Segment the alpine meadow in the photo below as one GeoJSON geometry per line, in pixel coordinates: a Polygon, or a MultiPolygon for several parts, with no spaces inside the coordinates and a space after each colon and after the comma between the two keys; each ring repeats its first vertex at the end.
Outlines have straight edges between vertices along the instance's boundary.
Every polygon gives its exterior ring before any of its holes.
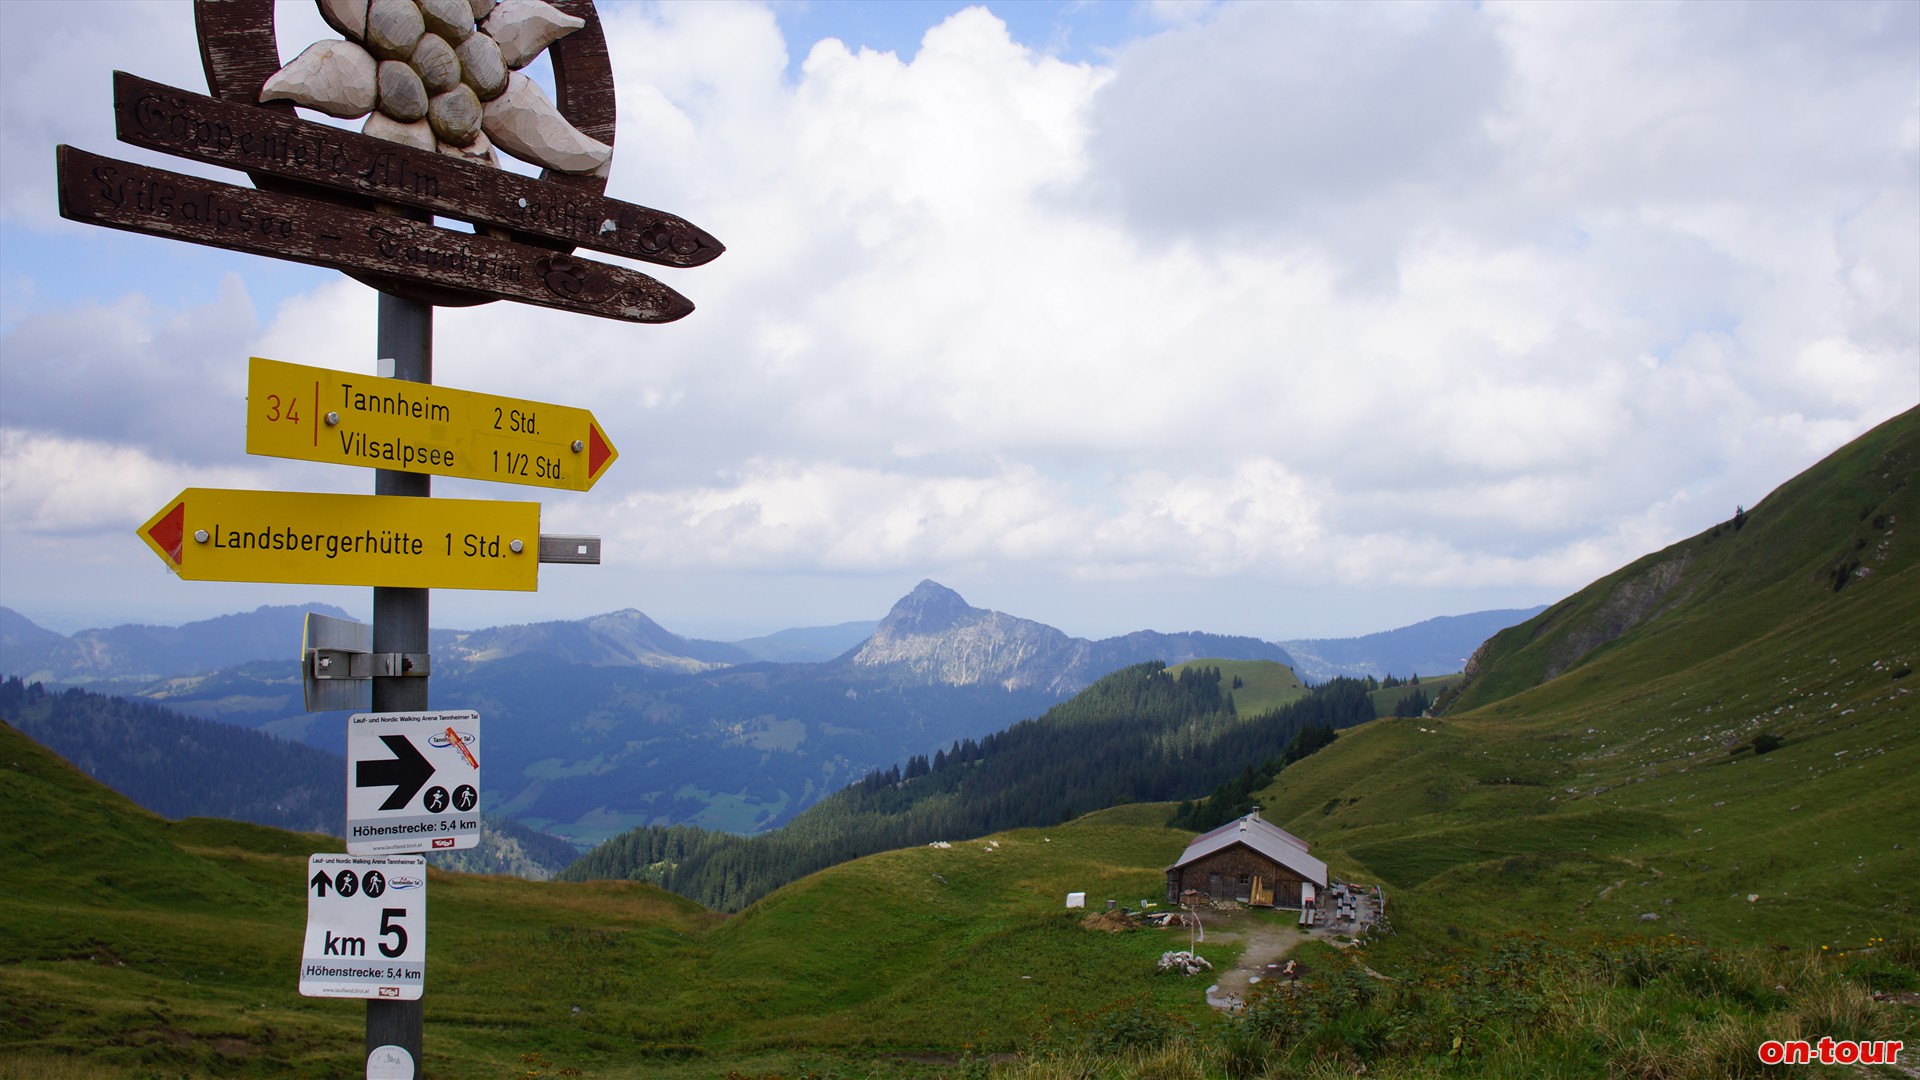
{"type": "MultiPolygon", "coordinates": [[[[1902,779],[1920,765],[1913,669],[1920,647],[1920,564],[1911,532],[1920,475],[1920,411],[1905,412],[1719,525],[1620,569],[1483,644],[1459,679],[1421,679],[1439,692],[1427,715],[1396,717],[1364,679],[1290,688],[1255,661],[1129,666],[1030,721],[857,781],[779,830],[747,838],[648,829],[615,838],[551,882],[430,870],[437,932],[429,948],[428,1070],[433,1076],[1272,1076],[1763,1076],[1769,1040],[1915,1041],[1920,945],[1914,922],[1920,795],[1902,779]],[[1164,909],[1163,872],[1205,821],[1187,817],[1214,797],[1229,816],[1246,807],[1309,842],[1337,878],[1381,887],[1387,918],[1360,935],[1311,936],[1289,946],[1299,977],[1259,981],[1231,1011],[1208,1005],[1208,978],[1158,973],[1155,957],[1186,947],[1193,930],[1062,909],[1069,891],[1143,914],[1164,909]]],[[[9,726],[0,758],[10,830],[0,902],[0,1047],[5,1077],[347,1075],[360,1062],[358,1007],[295,994],[305,856],[336,841],[223,820],[159,818],[93,781],[9,726]]],[[[1293,922],[1293,913],[1231,907],[1209,915],[1197,953],[1219,973],[1293,922]]]]}

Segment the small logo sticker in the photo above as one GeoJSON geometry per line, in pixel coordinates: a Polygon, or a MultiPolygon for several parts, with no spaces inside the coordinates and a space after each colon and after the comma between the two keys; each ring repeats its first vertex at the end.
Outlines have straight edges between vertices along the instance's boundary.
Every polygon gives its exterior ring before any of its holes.
{"type": "Polygon", "coordinates": [[[419,888],[425,883],[422,879],[404,875],[394,875],[389,879],[388,888],[394,891],[404,891],[419,888]]]}

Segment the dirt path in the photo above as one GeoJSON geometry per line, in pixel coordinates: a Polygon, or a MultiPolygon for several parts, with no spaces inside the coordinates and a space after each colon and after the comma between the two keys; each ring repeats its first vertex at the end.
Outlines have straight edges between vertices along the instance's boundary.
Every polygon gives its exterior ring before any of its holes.
{"type": "Polygon", "coordinates": [[[1277,977],[1284,956],[1296,945],[1308,939],[1307,935],[1295,927],[1259,917],[1248,911],[1226,912],[1208,911],[1202,913],[1203,926],[1210,942],[1237,942],[1245,944],[1242,954],[1235,968],[1221,973],[1206,995],[1209,1004],[1222,1009],[1235,1009],[1245,998],[1250,988],[1260,981],[1277,977]]]}

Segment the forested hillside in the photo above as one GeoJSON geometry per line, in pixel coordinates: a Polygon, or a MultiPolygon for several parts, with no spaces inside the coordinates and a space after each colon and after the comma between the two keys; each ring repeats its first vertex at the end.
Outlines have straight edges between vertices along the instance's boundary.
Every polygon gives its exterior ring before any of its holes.
{"type": "Polygon", "coordinates": [[[1156,661],[1122,669],[1040,716],[976,741],[969,739],[866,777],[817,804],[783,828],[751,838],[684,827],[645,827],[614,837],[564,872],[568,881],[607,878],[651,881],[719,910],[735,910],[789,881],[827,866],[883,850],[947,840],[961,840],[1007,829],[1051,825],[1109,805],[1203,796],[1253,763],[1280,756],[1306,728],[1337,730],[1375,718],[1366,682],[1340,678],[1277,710],[1249,718],[1236,715],[1218,668],[1188,667],[1175,676],[1156,661]]]}
{"type": "MultiPolygon", "coordinates": [[[[344,825],[345,761],[331,752],[221,722],[186,716],[156,705],[74,689],[55,692],[13,676],[0,683],[0,718],[92,777],[154,813],[170,819],[220,818],[338,836],[344,825]]],[[[488,813],[478,847],[428,854],[429,861],[445,869],[546,880],[578,856],[566,841],[488,813]]]]}
{"type": "Polygon", "coordinates": [[[12,676],[0,684],[0,718],[68,760],[89,775],[157,814],[170,818],[197,816],[227,818],[301,831],[339,833],[344,824],[344,765],[340,757],[319,749],[228,724],[185,716],[162,707],[73,689],[55,693],[12,676]]]}

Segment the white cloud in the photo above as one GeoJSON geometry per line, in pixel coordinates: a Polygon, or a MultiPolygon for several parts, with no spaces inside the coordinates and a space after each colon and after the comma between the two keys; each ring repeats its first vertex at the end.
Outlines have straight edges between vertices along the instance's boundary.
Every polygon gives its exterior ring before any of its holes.
{"type": "Polygon", "coordinates": [[[53,146],[64,141],[95,152],[114,153],[111,71],[125,70],[190,90],[204,88],[191,15],[177,3],[160,0],[74,5],[53,0],[9,0],[5,14],[6,33],[0,33],[0,70],[7,92],[0,96],[0,219],[20,219],[44,226],[55,218],[53,146]]]}
{"type": "Polygon", "coordinates": [[[227,459],[244,446],[244,415],[239,408],[208,407],[238,401],[244,396],[246,343],[257,327],[252,302],[242,281],[229,275],[209,301],[190,308],[172,310],[165,300],[142,294],[124,295],[108,304],[84,303],[77,307],[22,316],[0,340],[0,427],[70,438],[104,438],[145,447],[188,461],[227,459]]]}
{"type": "Polygon", "coordinates": [[[95,440],[41,436],[0,428],[0,532],[56,537],[123,531],[128,535],[186,486],[241,487],[259,484],[260,470],[236,467],[189,468],[176,461],[160,460],[137,448],[95,440]]]}
{"type": "MultiPolygon", "coordinates": [[[[553,519],[609,537],[605,586],[556,585],[555,602],[648,605],[644,595],[608,599],[652,569],[785,580],[963,573],[983,589],[1152,599],[1154,581],[1392,584],[1459,603],[1460,589],[1534,588],[1546,600],[1719,519],[1920,396],[1920,6],[1887,5],[1167,5],[1110,64],[1067,63],[1014,40],[985,7],[931,26],[911,59],[833,41],[785,41],[770,10],[750,4],[609,5],[622,128],[611,194],[684,215],[722,238],[728,254],[696,271],[650,270],[699,305],[682,324],[638,328],[502,303],[436,314],[437,382],[593,408],[623,454],[591,496],[549,498],[553,519]]],[[[13,474],[81,444],[127,479],[232,466],[270,486],[365,487],[362,475],[238,464],[246,354],[371,371],[373,294],[343,279],[262,311],[238,280],[189,305],[168,289],[74,301],[10,259],[0,384],[11,530],[106,529],[105,501],[13,474]]],[[[6,110],[3,214],[34,220],[47,143],[99,84],[96,131],[106,124],[104,56],[138,73],[198,83],[129,44],[145,34],[171,55],[184,18],[164,5],[60,33],[52,66],[6,41],[6,110]]],[[[1210,602],[1223,614],[1241,591],[1224,584],[1210,602]]],[[[873,615],[823,606],[822,620],[873,615]]]]}
{"type": "Polygon", "coordinates": [[[988,559],[1053,557],[1074,535],[1077,523],[1059,514],[1065,489],[1023,466],[980,475],[933,476],[794,461],[751,461],[730,483],[629,496],[615,517],[626,524],[625,541],[635,559],[681,565],[793,570],[811,567],[869,572],[988,559]]]}
{"type": "Polygon", "coordinates": [[[1490,146],[1488,126],[1508,61],[1484,12],[1467,5],[1368,4],[1355,6],[1246,3],[1221,6],[1206,20],[1135,43],[1121,53],[1092,113],[1093,194],[1114,203],[1142,232],[1195,234],[1211,246],[1265,238],[1277,230],[1341,245],[1388,243],[1410,223],[1410,193],[1423,205],[1458,199],[1487,173],[1490,146]]]}

